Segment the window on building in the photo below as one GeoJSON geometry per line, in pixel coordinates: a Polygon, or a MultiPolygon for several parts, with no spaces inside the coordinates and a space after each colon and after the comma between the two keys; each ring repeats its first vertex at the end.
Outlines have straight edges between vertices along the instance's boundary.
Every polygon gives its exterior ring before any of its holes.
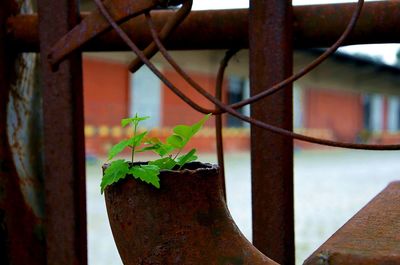
{"type": "Polygon", "coordinates": [[[302,88],[295,84],[294,83],[293,96],[293,127],[296,128],[302,128],[303,126],[303,92],[302,88]]]}
{"type": "Polygon", "coordinates": [[[363,126],[365,130],[371,131],[371,124],[370,120],[371,114],[371,100],[369,95],[364,95],[363,98],[363,126]]]}
{"type": "Polygon", "coordinates": [[[363,96],[364,123],[364,128],[369,131],[372,132],[377,133],[382,132],[383,128],[383,122],[384,112],[383,96],[378,94],[369,94],[363,96]]]}
{"type": "Polygon", "coordinates": [[[388,98],[388,102],[387,121],[388,131],[392,133],[397,132],[400,130],[400,98],[397,96],[391,96],[388,98]]]}
{"type": "MultiPolygon", "coordinates": [[[[242,100],[249,95],[249,82],[242,78],[235,76],[231,76],[229,77],[228,88],[228,103],[231,104],[238,102],[242,100]]],[[[244,127],[245,123],[237,118],[230,115],[228,115],[227,122],[227,126],[230,127],[244,127]]],[[[247,108],[242,108],[237,110],[238,111],[243,114],[248,115],[249,113],[249,109],[247,108]]]]}

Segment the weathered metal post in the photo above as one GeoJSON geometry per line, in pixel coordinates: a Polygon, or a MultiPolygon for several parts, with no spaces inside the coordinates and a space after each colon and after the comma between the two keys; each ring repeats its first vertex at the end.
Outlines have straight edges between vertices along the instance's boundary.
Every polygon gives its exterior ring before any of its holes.
{"type": "Polygon", "coordinates": [[[34,73],[35,65],[34,56],[18,54],[14,48],[7,40],[7,19],[23,10],[29,10],[29,0],[22,1],[6,0],[0,2],[0,264],[8,264],[23,265],[27,264],[40,265],[45,263],[45,250],[42,208],[44,202],[40,199],[43,195],[40,179],[40,150],[35,149],[35,144],[40,142],[38,130],[30,130],[37,125],[33,117],[38,115],[32,111],[38,98],[34,94],[34,73]]]}
{"type": "Polygon", "coordinates": [[[85,172],[84,134],[83,111],[82,70],[81,54],[72,54],[67,60],[60,64],[59,69],[53,73],[47,59],[47,54],[53,44],[79,22],[79,14],[78,1],[62,0],[38,0],[40,44],[43,93],[44,153],[44,166],[46,201],[46,223],[47,265],[69,265],[76,264],[83,265],[87,264],[85,172]]]}
{"type": "MultiPolygon", "coordinates": [[[[293,142],[283,137],[252,126],[251,131],[252,196],[253,206],[253,242],[258,249],[278,263],[287,265],[294,264],[294,218],[293,195],[293,142]]],[[[292,73],[292,58],[293,54],[292,41],[292,7],[291,0],[271,0],[267,1],[259,0],[250,0],[249,34],[250,60],[250,78],[251,94],[253,95],[286,78],[292,73]]],[[[292,130],[292,88],[287,86],[285,90],[252,105],[251,110],[252,117],[286,129],[292,130]]]]}

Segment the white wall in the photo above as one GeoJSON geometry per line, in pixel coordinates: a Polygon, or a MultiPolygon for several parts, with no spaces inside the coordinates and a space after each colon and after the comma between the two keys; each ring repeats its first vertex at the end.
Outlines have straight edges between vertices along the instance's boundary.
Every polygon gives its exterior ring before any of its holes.
{"type": "Polygon", "coordinates": [[[159,79],[145,66],[143,66],[135,73],[130,75],[130,99],[129,112],[131,117],[137,113],[141,116],[150,116],[150,119],[146,120],[141,123],[142,126],[148,128],[160,127],[161,123],[161,109],[162,99],[161,84],[159,79]]]}

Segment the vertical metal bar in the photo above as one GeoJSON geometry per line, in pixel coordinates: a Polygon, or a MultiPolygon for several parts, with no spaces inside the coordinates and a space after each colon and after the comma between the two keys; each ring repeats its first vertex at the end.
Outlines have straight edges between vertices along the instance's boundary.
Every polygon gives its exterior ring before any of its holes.
{"type": "MultiPolygon", "coordinates": [[[[253,126],[251,130],[252,197],[253,209],[253,241],[256,247],[271,258],[284,265],[294,264],[294,217],[293,194],[293,142],[283,137],[260,129],[253,126]]],[[[250,76],[251,94],[255,94],[289,76],[292,72],[293,55],[292,44],[292,7],[291,0],[250,0],[249,35],[250,59],[250,76]]],[[[251,109],[252,117],[280,127],[292,130],[292,92],[291,87],[286,87],[285,90],[253,105],[251,109]]]]}
{"type": "Polygon", "coordinates": [[[81,54],[74,54],[61,64],[56,72],[52,72],[47,60],[47,56],[50,46],[77,24],[79,19],[78,0],[38,0],[40,46],[43,94],[44,152],[44,167],[46,198],[46,232],[47,254],[47,265],[87,264],[86,208],[85,181],[85,159],[84,154],[82,68],[81,54]]]}

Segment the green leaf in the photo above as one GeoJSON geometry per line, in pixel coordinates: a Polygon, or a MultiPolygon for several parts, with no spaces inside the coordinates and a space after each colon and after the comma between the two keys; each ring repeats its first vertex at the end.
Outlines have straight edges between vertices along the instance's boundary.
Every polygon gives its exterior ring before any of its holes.
{"type": "Polygon", "coordinates": [[[178,125],[173,128],[173,132],[177,135],[181,137],[186,140],[186,139],[190,139],[190,138],[192,135],[192,128],[191,126],[183,125],[178,125]]]}
{"type": "Polygon", "coordinates": [[[146,131],[142,133],[135,136],[130,139],[129,138],[130,143],[129,146],[134,147],[140,146],[141,145],[144,138],[147,134],[148,132],[146,131]]]}
{"type": "Polygon", "coordinates": [[[112,184],[115,183],[121,179],[125,178],[127,174],[129,171],[129,167],[128,163],[124,160],[115,160],[117,161],[113,161],[105,171],[101,182],[101,194],[102,194],[107,186],[112,184]]]}
{"type": "Polygon", "coordinates": [[[176,163],[173,159],[169,157],[165,157],[157,160],[151,161],[150,160],[149,165],[153,165],[157,166],[160,170],[170,170],[174,168],[176,164],[176,163]]]}
{"type": "Polygon", "coordinates": [[[162,142],[159,138],[155,137],[151,137],[153,138],[147,138],[143,141],[147,144],[161,144],[162,142]]]}
{"type": "Polygon", "coordinates": [[[149,116],[139,117],[136,113],[135,117],[131,118],[126,118],[121,120],[121,123],[122,127],[125,127],[130,124],[138,125],[140,121],[142,121],[146,120],[150,118],[149,116]]]}
{"type": "Polygon", "coordinates": [[[146,146],[140,149],[134,151],[136,152],[140,152],[153,151],[159,149],[159,146],[157,145],[153,145],[149,146],[146,146]]]}
{"type": "Polygon", "coordinates": [[[201,120],[192,126],[192,134],[191,136],[195,135],[202,127],[204,124],[209,118],[212,114],[211,113],[206,115],[201,119],[201,120]]]}
{"type": "Polygon", "coordinates": [[[142,139],[146,136],[147,132],[144,132],[140,134],[135,136],[130,139],[124,140],[113,146],[110,150],[108,156],[108,160],[110,160],[112,159],[126,148],[129,147],[136,147],[138,146],[142,143],[142,139]]]}
{"type": "Polygon", "coordinates": [[[186,143],[186,141],[181,137],[177,135],[172,135],[167,138],[167,143],[172,146],[178,149],[179,149],[183,148],[186,143]]]}
{"type": "Polygon", "coordinates": [[[177,158],[177,164],[181,167],[187,163],[194,161],[198,158],[195,154],[196,153],[196,149],[192,149],[192,150],[188,152],[188,153],[177,158]]]}
{"type": "Polygon", "coordinates": [[[159,138],[155,137],[147,139],[145,141],[146,144],[150,144],[153,146],[148,148],[147,150],[151,150],[153,151],[162,157],[169,154],[176,149],[175,147],[169,144],[164,144],[159,138]]]}
{"type": "Polygon", "coordinates": [[[127,139],[129,140],[124,140],[113,146],[110,150],[108,156],[108,160],[110,160],[114,158],[115,156],[121,152],[127,147],[131,144],[131,139],[127,139]]]}
{"type": "Polygon", "coordinates": [[[212,114],[207,114],[198,122],[191,126],[183,125],[179,125],[174,127],[173,130],[174,134],[167,139],[167,142],[172,145],[179,149],[183,149],[191,138],[198,132],[210,116],[212,114]],[[178,138],[179,136],[180,140],[178,138]]]}
{"type": "Polygon", "coordinates": [[[136,178],[138,178],[143,181],[147,183],[151,184],[157,188],[160,188],[159,177],[158,177],[160,170],[157,166],[153,165],[141,165],[139,166],[135,166],[130,169],[129,172],[131,174],[136,178]]]}
{"type": "Polygon", "coordinates": [[[176,148],[168,144],[161,144],[158,149],[154,150],[158,155],[159,153],[159,156],[163,157],[167,155],[168,155],[173,152],[176,148]]]}

